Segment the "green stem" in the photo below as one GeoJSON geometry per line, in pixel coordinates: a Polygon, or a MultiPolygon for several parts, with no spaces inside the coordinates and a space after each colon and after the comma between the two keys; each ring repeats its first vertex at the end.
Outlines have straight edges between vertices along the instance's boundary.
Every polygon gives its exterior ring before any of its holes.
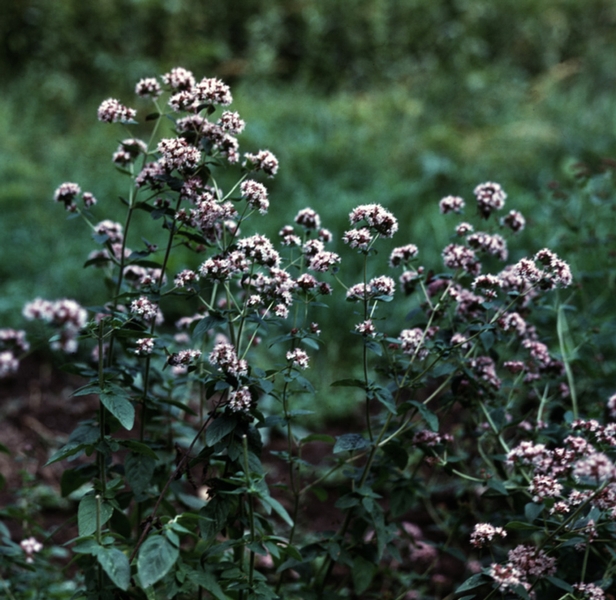
{"type": "MultiPolygon", "coordinates": [[[[250,475],[250,471],[248,457],[248,451],[247,438],[244,434],[243,439],[243,445],[244,467],[246,480],[248,499],[250,539],[252,545],[255,541],[255,530],[254,507],[254,498],[252,488],[252,481],[250,475]]],[[[250,549],[249,561],[248,585],[252,588],[254,575],[255,555],[254,550],[250,549]]]]}
{"type": "Polygon", "coordinates": [[[563,306],[559,305],[557,313],[557,332],[560,350],[565,369],[571,398],[573,418],[577,420],[579,415],[578,408],[577,397],[574,378],[571,366],[569,349],[567,348],[566,343],[565,336],[568,336],[568,327],[564,312],[563,306]]]}
{"type": "MultiPolygon", "coordinates": [[[[104,336],[104,321],[102,318],[99,323],[98,338],[98,372],[99,388],[102,394],[104,390],[104,346],[103,342],[104,336]]],[[[99,467],[99,475],[101,483],[103,495],[106,491],[106,461],[104,452],[99,449],[97,456],[99,467]]],[[[101,446],[103,445],[106,433],[106,408],[99,399],[99,433],[101,446]]]]}

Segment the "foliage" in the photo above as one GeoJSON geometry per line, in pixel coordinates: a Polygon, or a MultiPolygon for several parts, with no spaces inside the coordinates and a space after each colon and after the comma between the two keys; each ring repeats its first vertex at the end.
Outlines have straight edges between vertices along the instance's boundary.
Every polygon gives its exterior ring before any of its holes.
{"type": "Polygon", "coordinates": [[[463,87],[472,87],[490,65],[508,69],[508,75],[523,79],[543,73],[558,64],[585,58],[590,69],[601,69],[602,76],[613,78],[613,64],[610,60],[616,14],[610,0],[588,0],[583,5],[573,0],[514,1],[466,0],[331,0],[326,4],[312,0],[274,0],[264,3],[253,0],[211,0],[205,3],[194,0],[121,0],[93,4],[75,0],[4,2],[0,16],[0,37],[3,41],[2,70],[9,78],[27,71],[43,82],[48,94],[60,97],[74,94],[85,83],[109,88],[152,71],[160,63],[165,68],[183,56],[191,57],[187,67],[230,77],[270,78],[307,81],[321,89],[332,90],[350,86],[366,89],[372,85],[438,73],[458,78],[463,87]]]}
{"type": "MultiPolygon", "coordinates": [[[[263,182],[278,175],[278,159],[268,150],[240,154],[237,138],[245,126],[239,115],[223,109],[232,102],[230,89],[218,79],[194,80],[191,73],[177,68],[164,75],[165,104],[155,79],[140,80],[138,112],[111,98],[99,105],[99,121],[122,124],[129,132],[112,159],[128,185],[117,202],[100,201],[71,181],[58,186],[54,199],[72,216],[82,218],[98,247],[85,261],[105,284],[106,297],[88,311],[72,300],[34,300],[23,309],[32,333],[46,331],[52,348],[74,356],[69,369],[87,379],[74,397],[95,396],[98,407],[50,457],[49,462],[66,461],[61,494],[77,499],[78,538],[70,545],[80,574],[70,580],[74,598],[229,598],[440,597],[455,590],[464,597],[600,598],[614,590],[615,435],[616,397],[606,386],[600,403],[585,402],[576,383],[578,327],[568,293],[573,280],[569,265],[550,249],[508,249],[527,222],[518,210],[503,210],[507,195],[497,182],[475,186],[476,211],[457,196],[445,196],[439,204],[446,246],[438,256],[411,243],[393,213],[374,201],[353,207],[344,231],[329,232],[313,207],[301,207],[292,222],[278,221],[278,207],[265,219],[279,235],[280,250],[253,223],[270,209],[269,193],[263,182]],[[349,312],[354,324],[344,349],[357,366],[326,382],[313,364],[321,348],[344,336],[344,321],[328,328],[319,324],[328,307],[337,315],[349,312]],[[335,437],[309,430],[308,414],[343,391],[353,397],[363,417],[335,437]],[[302,512],[315,502],[340,519],[333,530],[317,528],[302,512]],[[326,449],[323,459],[313,459],[316,445],[326,449]],[[428,515],[423,528],[414,522],[421,511],[428,515]],[[275,450],[267,441],[278,437],[285,442],[275,450]]],[[[33,583],[29,566],[53,580],[49,550],[28,538],[18,545],[2,525],[0,575],[8,598],[28,598],[33,583]]],[[[611,162],[581,171],[568,191],[610,211],[611,162]]],[[[24,333],[6,328],[1,335],[0,372],[8,377],[29,347],[24,333]]],[[[568,221],[595,244],[611,239],[609,228],[587,227],[574,211],[568,221]]],[[[20,517],[10,509],[1,514],[9,521],[20,517]]],[[[31,521],[23,535],[40,534],[31,521]]]]}

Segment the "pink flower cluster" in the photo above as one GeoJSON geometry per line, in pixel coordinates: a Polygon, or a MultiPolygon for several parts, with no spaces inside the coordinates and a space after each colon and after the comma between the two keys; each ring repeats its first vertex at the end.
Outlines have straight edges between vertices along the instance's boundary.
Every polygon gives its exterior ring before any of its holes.
{"type": "Polygon", "coordinates": [[[87,324],[87,311],[75,301],[70,299],[63,299],[52,301],[37,298],[24,306],[22,313],[27,320],[41,320],[55,327],[60,327],[59,339],[53,341],[51,345],[53,349],[59,349],[68,353],[76,353],[78,346],[77,337],[80,331],[87,324]]]}

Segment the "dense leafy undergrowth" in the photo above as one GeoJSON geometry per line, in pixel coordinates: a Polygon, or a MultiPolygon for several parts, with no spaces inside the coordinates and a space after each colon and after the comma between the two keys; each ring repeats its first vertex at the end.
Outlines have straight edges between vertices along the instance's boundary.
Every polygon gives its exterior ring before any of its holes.
{"type": "MultiPolygon", "coordinates": [[[[67,209],[71,231],[83,224],[93,248],[83,260],[95,286],[89,308],[63,296],[33,298],[23,309],[24,329],[1,329],[0,373],[10,378],[33,345],[49,339],[51,350],[67,356],[66,371],[85,379],[71,401],[94,407],[48,461],[65,465],[59,493],[77,507],[77,536],[61,548],[25,502],[1,510],[0,585],[8,598],[372,598],[603,598],[614,591],[616,397],[611,380],[614,364],[609,310],[613,283],[611,259],[614,163],[606,159],[571,164],[562,183],[551,183],[552,197],[534,211],[521,213],[502,182],[483,180],[442,195],[423,215],[434,215],[433,242],[415,245],[420,237],[380,196],[345,207],[332,204],[321,212],[300,203],[309,195],[284,196],[276,183],[286,168],[270,150],[239,150],[244,120],[228,108],[232,91],[219,79],[196,79],[181,68],[137,83],[137,110],[109,97],[97,109],[116,168],[117,194],[86,192],[86,181],[61,183],[55,191],[56,210],[67,209]],[[319,426],[342,402],[355,407],[357,415],[333,435],[319,426]],[[557,217],[559,225],[533,236],[532,225],[557,217]],[[331,348],[345,357],[328,367],[331,348]],[[327,524],[310,516],[320,512],[333,516],[327,524]]],[[[326,126],[330,139],[314,145],[345,144],[326,126]]],[[[348,183],[348,203],[357,189],[348,183]]]]}

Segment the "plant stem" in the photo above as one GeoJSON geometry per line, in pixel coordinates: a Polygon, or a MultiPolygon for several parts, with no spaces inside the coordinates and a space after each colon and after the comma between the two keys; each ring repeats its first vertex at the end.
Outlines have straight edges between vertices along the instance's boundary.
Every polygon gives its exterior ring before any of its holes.
{"type": "Polygon", "coordinates": [[[578,419],[579,412],[578,409],[577,397],[574,379],[570,361],[570,353],[567,347],[565,337],[566,335],[568,338],[568,327],[564,312],[563,306],[559,305],[557,312],[557,332],[560,350],[567,378],[571,400],[573,417],[574,419],[578,419]]]}

